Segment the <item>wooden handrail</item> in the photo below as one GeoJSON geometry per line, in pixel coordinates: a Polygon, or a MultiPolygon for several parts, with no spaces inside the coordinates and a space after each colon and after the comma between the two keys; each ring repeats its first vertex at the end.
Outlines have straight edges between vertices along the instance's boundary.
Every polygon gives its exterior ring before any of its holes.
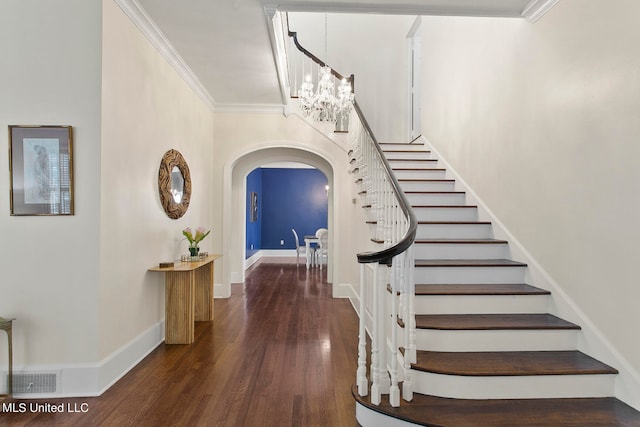
{"type": "MultiPolygon", "coordinates": [[[[394,245],[377,252],[363,252],[357,254],[358,263],[377,263],[391,265],[394,257],[406,251],[414,242],[417,229],[417,219],[389,164],[362,111],[354,99],[354,108],[367,133],[369,134],[383,165],[386,174],[390,182],[401,209],[408,219],[409,223],[408,229],[402,238],[394,245]]],[[[327,66],[326,63],[301,46],[297,38],[297,33],[287,29],[288,35],[292,38],[297,49],[314,62],[323,67],[327,66]]],[[[340,80],[346,79],[332,68],[330,69],[333,76],[340,80]]],[[[354,92],[354,83],[355,77],[353,74],[345,80],[351,82],[351,91],[354,92]]]]}
{"type": "Polygon", "coordinates": [[[361,109],[356,101],[354,101],[354,108],[363,125],[364,128],[369,135],[379,155],[386,173],[388,177],[401,209],[407,217],[409,221],[409,226],[405,234],[396,244],[381,251],[357,253],[357,258],[359,263],[371,263],[375,262],[390,265],[392,258],[407,250],[414,242],[417,229],[417,220],[412,208],[393,172],[378,142],[361,109]]]}
{"type": "MultiPolygon", "coordinates": [[[[301,46],[297,38],[297,32],[293,32],[288,29],[288,34],[293,40],[296,47],[310,59],[317,64],[322,67],[326,67],[328,65],[326,63],[301,46]]],[[[355,77],[353,73],[347,78],[346,78],[332,68],[330,66],[331,74],[339,80],[345,80],[351,84],[351,92],[354,93],[354,83],[355,77]]],[[[288,26],[288,20],[287,23],[288,26]]]]}

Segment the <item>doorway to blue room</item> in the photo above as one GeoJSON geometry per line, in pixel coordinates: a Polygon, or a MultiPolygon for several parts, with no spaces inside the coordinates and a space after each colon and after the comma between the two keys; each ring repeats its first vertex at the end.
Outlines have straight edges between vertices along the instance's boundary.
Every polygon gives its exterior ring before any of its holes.
{"type": "Polygon", "coordinates": [[[329,188],[328,179],[322,171],[302,163],[285,162],[267,164],[252,170],[246,177],[246,225],[245,260],[247,267],[259,261],[291,263],[296,261],[296,244],[304,244],[303,236],[314,235],[319,228],[328,228],[329,188]],[[296,230],[300,240],[296,242],[292,229],[296,230]]]}

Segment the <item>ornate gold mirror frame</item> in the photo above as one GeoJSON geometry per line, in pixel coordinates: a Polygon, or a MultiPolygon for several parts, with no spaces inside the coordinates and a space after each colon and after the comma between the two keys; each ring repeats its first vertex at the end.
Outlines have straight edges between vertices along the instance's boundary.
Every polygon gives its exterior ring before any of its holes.
{"type": "Polygon", "coordinates": [[[158,186],[161,204],[168,217],[175,219],[182,217],[186,212],[190,203],[191,191],[191,181],[189,169],[187,164],[181,153],[176,150],[172,149],[165,153],[161,160],[158,177],[158,186]],[[180,198],[180,189],[175,187],[175,183],[180,181],[177,172],[182,176],[183,186],[180,198]]]}

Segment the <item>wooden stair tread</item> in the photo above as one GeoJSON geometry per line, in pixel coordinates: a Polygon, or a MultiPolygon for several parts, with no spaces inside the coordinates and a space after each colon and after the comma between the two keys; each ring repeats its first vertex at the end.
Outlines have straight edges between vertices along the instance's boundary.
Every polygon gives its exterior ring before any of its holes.
{"type": "Polygon", "coordinates": [[[415,204],[417,205],[411,205],[413,209],[414,208],[426,208],[445,209],[477,209],[477,205],[419,205],[415,204]]]}
{"type": "Polygon", "coordinates": [[[394,171],[399,171],[403,172],[410,171],[438,171],[438,169],[423,167],[392,167],[393,172],[394,171]]]}
{"type": "Polygon", "coordinates": [[[387,399],[383,399],[381,405],[372,405],[367,397],[360,397],[354,385],[351,392],[358,403],[370,409],[402,420],[429,427],[602,427],[640,427],[640,413],[624,403],[612,397],[606,398],[538,399],[495,399],[481,400],[445,398],[414,393],[412,401],[408,402],[401,399],[399,408],[391,407],[387,399]]]}
{"type": "MultiPolygon", "coordinates": [[[[391,159],[387,159],[391,162],[395,162],[396,161],[401,162],[406,161],[425,162],[437,162],[437,159],[422,159],[404,158],[395,158],[391,159]]],[[[420,153],[422,152],[418,151],[416,152],[420,153]]]]}
{"type": "Polygon", "coordinates": [[[465,192],[463,191],[406,191],[404,192],[406,195],[423,194],[465,194],[465,192]]]}
{"type": "Polygon", "coordinates": [[[505,259],[489,259],[467,260],[445,259],[419,259],[415,261],[415,267],[497,267],[525,267],[527,264],[505,259]]]}
{"type": "Polygon", "coordinates": [[[549,295],[551,292],[526,284],[415,284],[415,295],[430,295],[434,296],[439,295],[549,295]]]}
{"type": "Polygon", "coordinates": [[[449,375],[472,376],[520,376],[543,375],[563,375],[618,374],[617,370],[579,351],[529,351],[481,352],[447,352],[417,351],[417,361],[411,368],[422,371],[449,375]]]}
{"type": "Polygon", "coordinates": [[[423,244],[504,244],[509,243],[505,240],[493,239],[416,239],[414,243],[423,244]]]}
{"type": "Polygon", "coordinates": [[[455,180],[453,179],[398,179],[398,182],[455,182],[455,180]]]}
{"type": "Polygon", "coordinates": [[[416,315],[416,328],[421,329],[452,330],[547,330],[570,329],[581,329],[578,325],[559,318],[553,315],[544,313],[533,313],[531,314],[428,314],[416,315]]]}
{"type": "Polygon", "coordinates": [[[418,221],[418,225],[491,225],[491,222],[487,221],[418,221]]]}

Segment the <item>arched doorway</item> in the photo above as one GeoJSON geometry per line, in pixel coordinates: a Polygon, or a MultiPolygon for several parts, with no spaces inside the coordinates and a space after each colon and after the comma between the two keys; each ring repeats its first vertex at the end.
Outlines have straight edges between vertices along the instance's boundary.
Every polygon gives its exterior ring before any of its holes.
{"type": "MultiPolygon", "coordinates": [[[[333,192],[334,184],[334,167],[327,159],[320,154],[292,145],[278,144],[267,146],[261,146],[240,154],[225,165],[224,177],[223,212],[223,240],[226,254],[223,260],[223,284],[227,289],[216,289],[217,295],[224,297],[230,295],[230,284],[244,282],[246,204],[246,177],[254,169],[266,163],[281,162],[295,162],[307,164],[321,171],[327,178],[329,187],[328,202],[328,227],[330,231],[329,241],[330,257],[334,254],[333,248],[334,202],[333,192]]],[[[327,270],[327,279],[328,283],[333,283],[333,263],[330,258],[327,270]]]]}

